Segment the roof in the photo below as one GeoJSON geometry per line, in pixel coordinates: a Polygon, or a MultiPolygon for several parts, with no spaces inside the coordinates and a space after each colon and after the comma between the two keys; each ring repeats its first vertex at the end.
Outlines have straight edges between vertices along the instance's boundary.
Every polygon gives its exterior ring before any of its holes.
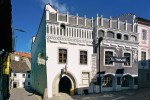
{"type": "Polygon", "coordinates": [[[139,24],[147,25],[150,26],[150,20],[139,17],[136,18],[136,19],[139,24]]]}
{"type": "Polygon", "coordinates": [[[31,54],[26,52],[13,52],[13,54],[14,54],[25,57],[30,58],[31,58],[31,54]]]}
{"type": "Polygon", "coordinates": [[[23,57],[15,54],[11,54],[11,63],[10,67],[12,71],[12,72],[23,73],[24,73],[31,70],[31,64],[29,58],[25,57],[21,58],[23,57]],[[17,59],[16,60],[16,58],[17,58],[17,59]]]}

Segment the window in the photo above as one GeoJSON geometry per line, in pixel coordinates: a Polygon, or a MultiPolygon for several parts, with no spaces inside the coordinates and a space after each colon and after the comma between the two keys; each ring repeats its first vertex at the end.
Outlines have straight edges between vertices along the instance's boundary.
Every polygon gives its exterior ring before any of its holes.
{"type": "Polygon", "coordinates": [[[80,51],[80,64],[87,64],[87,51],[80,51]]]}
{"type": "Polygon", "coordinates": [[[130,61],[131,63],[130,59],[131,61],[131,54],[129,53],[124,53],[124,58],[125,56],[126,60],[124,64],[124,66],[130,66],[131,65],[130,61]]]}
{"type": "Polygon", "coordinates": [[[30,74],[28,74],[28,78],[30,78],[30,74]]]}
{"type": "Polygon", "coordinates": [[[146,73],[146,81],[150,81],[150,73],[146,73]]]}
{"type": "Polygon", "coordinates": [[[124,40],[128,40],[128,35],[124,35],[124,40]]]}
{"type": "Polygon", "coordinates": [[[105,65],[113,65],[113,61],[112,63],[111,58],[113,56],[113,52],[111,51],[105,51],[105,65]]]}
{"type": "Polygon", "coordinates": [[[117,39],[122,39],[122,36],[119,32],[117,35],[117,39]]]}
{"type": "Polygon", "coordinates": [[[82,84],[87,85],[89,85],[89,72],[82,72],[82,84]]]}
{"type": "Polygon", "coordinates": [[[28,87],[30,84],[30,82],[28,82],[28,87]]]}
{"type": "Polygon", "coordinates": [[[22,77],[25,78],[25,74],[22,74],[22,77]]]}
{"type": "Polygon", "coordinates": [[[113,37],[115,36],[113,32],[109,31],[107,33],[107,37],[111,38],[115,38],[113,37]]]}
{"type": "Polygon", "coordinates": [[[109,76],[104,76],[102,84],[103,87],[112,87],[112,78],[109,76]]]}
{"type": "Polygon", "coordinates": [[[143,52],[142,50],[141,55],[141,66],[146,66],[146,52],[143,52]]]}
{"type": "Polygon", "coordinates": [[[142,32],[142,40],[147,40],[147,30],[143,29],[142,32]]]}
{"type": "Polygon", "coordinates": [[[66,63],[67,59],[67,49],[59,49],[59,63],[66,63]]]}
{"type": "Polygon", "coordinates": [[[129,76],[123,76],[122,79],[122,87],[129,87],[129,76]]]}
{"type": "Polygon", "coordinates": [[[136,41],[136,36],[131,35],[133,36],[131,36],[131,41],[136,41]]]}

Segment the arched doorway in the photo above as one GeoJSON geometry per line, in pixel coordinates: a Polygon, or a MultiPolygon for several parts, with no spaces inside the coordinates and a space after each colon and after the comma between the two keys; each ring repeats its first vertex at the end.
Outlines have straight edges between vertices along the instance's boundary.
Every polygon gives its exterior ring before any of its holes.
{"type": "Polygon", "coordinates": [[[61,78],[59,82],[59,92],[61,92],[65,93],[70,94],[70,90],[72,86],[70,79],[66,76],[65,76],[61,78]]]}

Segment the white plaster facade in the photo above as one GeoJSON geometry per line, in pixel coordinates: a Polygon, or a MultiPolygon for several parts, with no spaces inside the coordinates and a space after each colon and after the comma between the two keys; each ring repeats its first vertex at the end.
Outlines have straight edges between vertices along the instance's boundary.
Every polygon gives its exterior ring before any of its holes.
{"type": "Polygon", "coordinates": [[[67,14],[65,18],[68,20],[64,21],[60,21],[58,17],[62,15],[63,17],[64,15],[54,11],[56,9],[54,9],[49,5],[50,4],[46,5],[42,20],[37,35],[33,40],[31,52],[32,54],[32,70],[31,74],[33,78],[32,79],[31,85],[33,89],[34,89],[44,95],[44,91],[46,87],[47,89],[48,97],[51,97],[56,94],[59,93],[59,88],[60,80],[64,77],[69,79],[71,83],[71,86],[69,91],[74,91],[79,94],[83,93],[85,88],[90,90],[89,85],[90,87],[91,77],[92,57],[93,52],[92,37],[92,21],[93,20],[84,18],[77,17],[78,20],[78,18],[82,21],[90,20],[90,25],[88,26],[87,27],[86,22],[82,23],[81,23],[77,20],[75,21],[77,21],[76,25],[72,25],[69,21],[69,17],[75,17],[67,14]],[[59,49],[66,49],[67,51],[67,62],[63,64],[64,63],[59,63],[59,49]],[[87,64],[80,64],[80,51],[86,51],[87,53],[87,64]],[[84,81],[82,79],[82,73],[88,73],[88,79],[84,81]],[[52,14],[56,15],[56,20],[54,23],[50,18],[50,13],[52,16],[52,14]],[[61,25],[64,25],[65,29],[61,31],[61,25]],[[43,57],[39,57],[42,53],[43,57]],[[78,24],[82,24],[83,25],[78,25],[78,24]],[[85,82],[86,84],[83,83],[85,82]]]}
{"type": "Polygon", "coordinates": [[[30,85],[30,73],[11,73],[11,80],[12,78],[11,83],[11,88],[20,88],[29,87],[30,85]]]}

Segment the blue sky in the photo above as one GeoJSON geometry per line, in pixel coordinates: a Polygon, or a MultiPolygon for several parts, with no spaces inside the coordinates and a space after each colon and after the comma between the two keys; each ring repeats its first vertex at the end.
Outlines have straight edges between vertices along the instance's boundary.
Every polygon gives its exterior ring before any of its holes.
{"type": "Polygon", "coordinates": [[[49,3],[53,5],[60,11],[65,13],[67,11],[72,15],[76,15],[77,12],[80,17],[86,15],[88,19],[89,18],[96,17],[97,14],[102,15],[107,18],[111,16],[116,16],[127,13],[132,13],[139,17],[145,18],[150,20],[150,5],[149,0],[12,0],[12,27],[15,28],[17,28],[25,31],[27,32],[22,32],[15,30],[14,32],[17,37],[15,50],[19,52],[30,52],[30,47],[32,36],[35,36],[37,32],[42,15],[44,9],[44,5],[49,2],[49,3]]]}

